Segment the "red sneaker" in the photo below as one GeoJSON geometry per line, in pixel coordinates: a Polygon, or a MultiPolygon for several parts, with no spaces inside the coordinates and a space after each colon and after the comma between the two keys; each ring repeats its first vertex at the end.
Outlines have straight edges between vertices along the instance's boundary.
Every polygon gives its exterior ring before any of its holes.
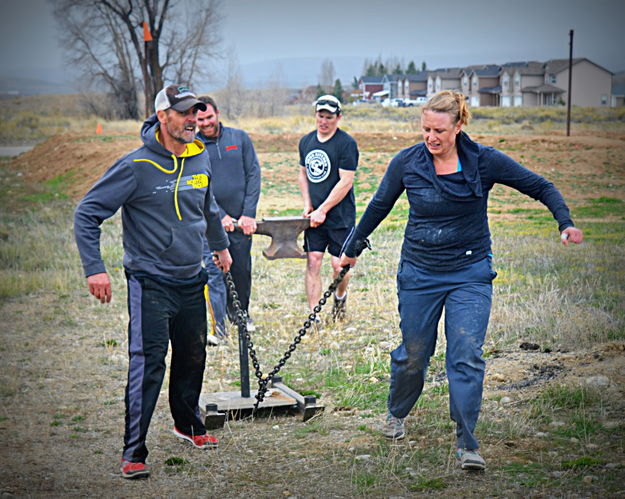
{"type": "Polygon", "coordinates": [[[121,471],[122,477],[129,479],[146,478],[150,475],[149,471],[144,463],[138,462],[133,462],[126,460],[122,459],[121,466],[121,471]]]}
{"type": "Polygon", "coordinates": [[[206,448],[216,448],[218,445],[218,440],[213,436],[207,433],[202,435],[196,435],[194,436],[185,434],[180,432],[175,426],[173,430],[173,434],[192,443],[195,447],[203,449],[206,448]]]}

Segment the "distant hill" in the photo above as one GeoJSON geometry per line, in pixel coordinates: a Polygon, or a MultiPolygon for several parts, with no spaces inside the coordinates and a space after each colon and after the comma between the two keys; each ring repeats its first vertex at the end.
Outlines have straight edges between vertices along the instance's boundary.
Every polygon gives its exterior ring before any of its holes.
{"type": "Polygon", "coordinates": [[[0,96],[5,97],[26,96],[44,94],[63,94],[76,93],[77,89],[70,83],[63,83],[41,79],[0,76],[0,96]]]}
{"type": "MultiPolygon", "coordinates": [[[[275,83],[284,88],[301,88],[318,83],[322,62],[329,57],[300,57],[298,58],[290,58],[270,59],[263,61],[241,64],[239,69],[243,80],[244,88],[262,88],[275,83]]],[[[339,78],[344,88],[349,88],[354,77],[360,77],[363,68],[364,58],[360,57],[340,56],[342,57],[330,57],[336,70],[335,79],[339,78]]],[[[220,71],[213,75],[213,80],[207,85],[198,85],[200,92],[223,88],[227,79],[220,71]]]]}
{"type": "MultiPolygon", "coordinates": [[[[318,83],[322,63],[325,58],[319,57],[293,58],[274,59],[240,65],[240,73],[242,77],[244,87],[253,89],[266,87],[275,84],[285,88],[301,88],[318,83]]],[[[0,97],[23,96],[46,94],[59,94],[78,93],[78,87],[71,82],[63,81],[68,76],[59,68],[36,71],[32,70],[25,75],[22,71],[19,76],[7,75],[6,68],[0,76],[0,97]]],[[[344,88],[349,88],[354,76],[359,77],[363,66],[363,57],[336,57],[332,59],[336,73],[334,78],[340,78],[344,88]]],[[[205,85],[196,85],[196,90],[201,93],[223,88],[226,81],[225,70],[217,68],[211,81],[205,85]]]]}

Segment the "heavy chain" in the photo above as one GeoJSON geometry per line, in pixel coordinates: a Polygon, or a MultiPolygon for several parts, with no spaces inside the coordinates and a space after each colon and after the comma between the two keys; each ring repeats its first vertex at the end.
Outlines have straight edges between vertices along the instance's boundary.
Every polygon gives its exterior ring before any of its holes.
{"type": "Polygon", "coordinates": [[[324,293],[317,305],[313,308],[313,311],[304,322],[303,326],[299,331],[291,344],[269,374],[265,376],[261,370],[255,349],[250,335],[247,329],[247,316],[246,312],[242,310],[230,271],[226,273],[226,281],[228,288],[236,314],[236,324],[239,330],[243,330],[252,363],[255,370],[255,375],[258,380],[259,388],[255,396],[256,400],[254,407],[254,412],[256,412],[260,403],[263,401],[268,388],[269,383],[285,364],[311,326],[316,323],[317,315],[340,284],[351,267],[346,265],[324,293]]]}

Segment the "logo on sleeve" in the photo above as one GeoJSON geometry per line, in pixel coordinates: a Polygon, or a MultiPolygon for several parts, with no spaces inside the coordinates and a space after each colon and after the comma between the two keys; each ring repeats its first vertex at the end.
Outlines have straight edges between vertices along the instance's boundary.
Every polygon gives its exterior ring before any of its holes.
{"type": "Polygon", "coordinates": [[[315,184],[323,181],[328,178],[331,168],[330,160],[326,152],[319,149],[315,149],[308,153],[305,158],[305,165],[308,179],[315,184]]]}

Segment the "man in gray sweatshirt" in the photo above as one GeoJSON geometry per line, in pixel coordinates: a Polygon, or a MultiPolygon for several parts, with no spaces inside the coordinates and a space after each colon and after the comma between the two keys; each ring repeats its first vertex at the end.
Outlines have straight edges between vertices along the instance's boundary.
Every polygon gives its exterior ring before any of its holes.
{"type": "Polygon", "coordinates": [[[201,141],[195,140],[196,114],[205,107],[187,87],[171,85],[158,92],[155,102],[156,113],[146,120],[141,131],[143,146],[121,157],[96,183],[76,207],[74,225],[75,235],[90,293],[103,303],[110,302],[112,293],[110,280],[100,253],[100,224],[122,208],[124,267],[128,283],[129,339],[129,371],[125,395],[126,415],[121,471],[124,478],[141,478],[150,475],[145,463],[147,457],[146,436],[165,373],[165,360],[170,340],[172,345],[169,393],[169,403],[174,422],[173,434],[200,448],[216,447],[218,441],[207,433],[200,416],[198,403],[204,373],[207,322],[204,289],[207,279],[202,262],[204,238],[218,254],[222,271],[228,271],[231,263],[228,239],[222,226],[211,188],[210,162],[201,141]]]}
{"type": "MultiPolygon", "coordinates": [[[[251,257],[252,235],[256,230],[256,212],[261,190],[261,175],[259,163],[252,141],[245,131],[225,126],[220,122],[220,114],[216,102],[210,97],[202,95],[199,99],[206,105],[206,110],[198,112],[198,139],[202,141],[210,158],[213,176],[213,190],[220,213],[222,224],[227,232],[230,243],[229,249],[233,260],[231,272],[241,306],[248,318],[247,324],[249,332],[254,329],[248,313],[252,283],[252,261],[251,257]],[[235,231],[235,223],[239,229],[235,231]]],[[[209,277],[209,290],[214,312],[219,311],[215,293],[225,293],[225,287],[218,282],[219,275],[216,279],[209,277]]],[[[236,319],[233,303],[228,292],[227,297],[227,313],[233,323],[236,319]]],[[[216,316],[216,323],[221,319],[216,316]]]]}

